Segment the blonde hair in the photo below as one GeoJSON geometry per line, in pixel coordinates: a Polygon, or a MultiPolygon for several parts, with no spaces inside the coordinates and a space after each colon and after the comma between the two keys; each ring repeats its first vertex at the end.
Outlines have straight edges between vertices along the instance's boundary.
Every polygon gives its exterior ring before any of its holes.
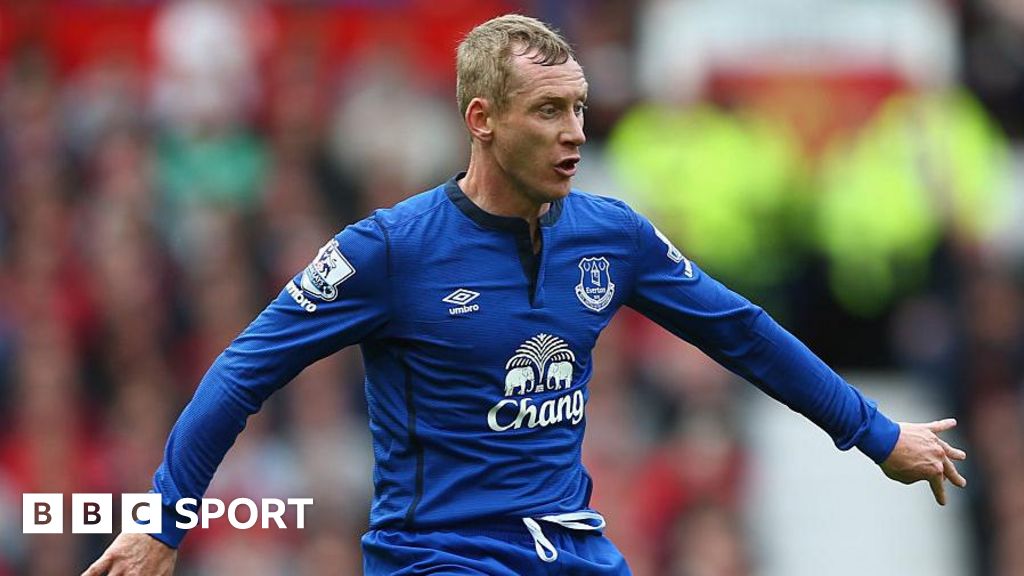
{"type": "Polygon", "coordinates": [[[530,54],[531,61],[546,66],[562,64],[575,57],[571,47],[557,31],[541,21],[533,18],[516,14],[510,14],[495,18],[475,27],[458,46],[456,63],[457,79],[456,93],[460,113],[464,116],[471,100],[479,96],[491,102],[499,113],[508,105],[510,84],[513,78],[512,57],[530,54]]]}

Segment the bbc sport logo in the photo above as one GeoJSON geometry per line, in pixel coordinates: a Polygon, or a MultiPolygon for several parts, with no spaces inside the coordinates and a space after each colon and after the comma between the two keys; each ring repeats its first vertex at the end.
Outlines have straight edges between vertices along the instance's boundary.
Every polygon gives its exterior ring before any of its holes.
{"type": "MultiPolygon", "coordinates": [[[[286,515],[289,507],[295,507],[295,529],[305,529],[305,509],[313,504],[313,498],[290,498],[286,499],[264,498],[257,502],[248,498],[237,498],[226,504],[217,498],[184,498],[177,501],[174,508],[178,515],[187,520],[174,522],[178,529],[208,528],[212,519],[226,517],[232,527],[242,530],[253,528],[258,524],[264,529],[268,529],[272,522],[278,529],[288,529],[286,515]]],[[[76,493],[72,495],[71,514],[71,534],[112,534],[114,510],[112,494],[93,493],[85,494],[76,493]]],[[[23,534],[64,534],[64,493],[24,493],[23,498],[23,534]]],[[[162,503],[160,494],[149,493],[133,494],[121,494],[121,510],[120,527],[122,532],[155,534],[163,531],[162,503]]]]}

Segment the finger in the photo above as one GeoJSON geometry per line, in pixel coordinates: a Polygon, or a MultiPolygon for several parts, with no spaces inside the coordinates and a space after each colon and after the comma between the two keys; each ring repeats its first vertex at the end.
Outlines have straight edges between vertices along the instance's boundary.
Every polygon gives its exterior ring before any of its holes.
{"type": "Polygon", "coordinates": [[[937,439],[945,451],[947,456],[951,459],[956,460],[966,460],[967,456],[966,452],[960,449],[954,447],[941,439],[937,439]]]}
{"type": "Polygon", "coordinates": [[[944,476],[948,479],[955,485],[961,488],[966,488],[967,480],[958,471],[952,461],[947,457],[944,461],[944,476]]]}
{"type": "Polygon", "coordinates": [[[945,506],[946,502],[944,484],[942,475],[938,475],[929,477],[929,482],[936,500],[939,505],[945,506]]]}
{"type": "Polygon", "coordinates": [[[104,554],[85,571],[81,576],[102,576],[110,567],[112,563],[112,559],[108,555],[104,554]]]}
{"type": "Polygon", "coordinates": [[[931,422],[925,426],[936,433],[947,431],[954,428],[957,424],[956,418],[949,418],[931,422]]]}

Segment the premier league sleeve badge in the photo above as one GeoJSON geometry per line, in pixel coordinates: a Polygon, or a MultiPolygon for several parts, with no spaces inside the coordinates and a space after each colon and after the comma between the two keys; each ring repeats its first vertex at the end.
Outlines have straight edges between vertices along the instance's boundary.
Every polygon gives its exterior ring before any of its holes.
{"type": "Polygon", "coordinates": [[[308,265],[303,274],[301,281],[302,288],[309,293],[325,301],[334,301],[338,294],[337,286],[350,277],[355,273],[355,269],[340,251],[338,242],[335,237],[320,249],[315,259],[308,265]]]}

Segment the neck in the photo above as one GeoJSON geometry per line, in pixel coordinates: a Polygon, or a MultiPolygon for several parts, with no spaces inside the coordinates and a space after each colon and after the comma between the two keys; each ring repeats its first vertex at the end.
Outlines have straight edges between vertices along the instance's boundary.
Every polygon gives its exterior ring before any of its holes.
{"type": "Polygon", "coordinates": [[[536,202],[504,175],[498,166],[482,160],[476,155],[472,155],[466,176],[457,183],[467,197],[483,210],[494,215],[521,218],[528,222],[532,239],[538,240],[537,229],[539,217],[548,211],[550,204],[546,202],[536,202]]]}

